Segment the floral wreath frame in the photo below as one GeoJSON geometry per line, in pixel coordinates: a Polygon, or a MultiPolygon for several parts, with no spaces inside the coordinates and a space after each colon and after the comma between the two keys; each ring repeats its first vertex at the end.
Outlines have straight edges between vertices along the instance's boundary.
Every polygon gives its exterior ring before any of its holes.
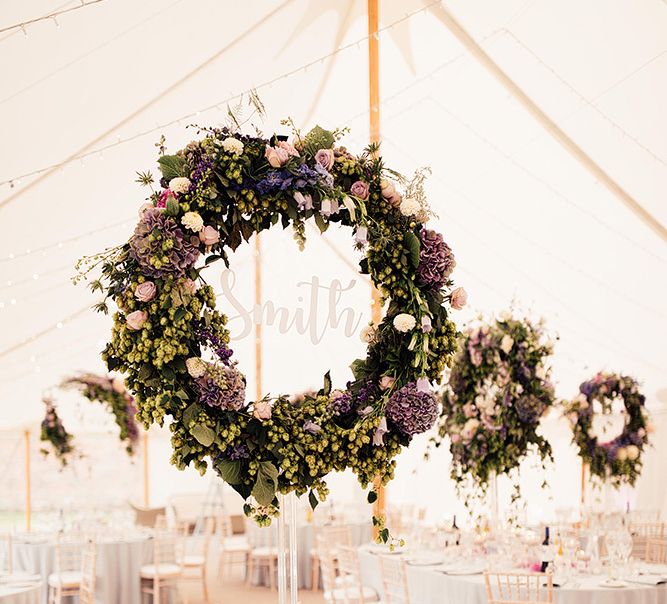
{"type": "MultiPolygon", "coordinates": [[[[247,136],[232,128],[198,129],[205,136],[174,155],[160,155],[161,190],[154,191],[140,212],[140,221],[128,243],[88,259],[79,267],[82,275],[101,264],[102,276],[90,285],[106,295],[97,310],[108,311],[107,297],[117,304],[111,340],[102,355],[110,370],[122,371],[137,401],[138,417],[146,427],[171,415],[172,462],[181,469],[192,464],[203,474],[209,465],[246,500],[245,513],[266,526],[278,512],[277,493],[307,494],[312,508],[328,494],[324,477],[333,470],[353,469],[364,488],[378,476],[383,484],[392,478],[396,456],[415,434],[429,429],[437,417],[437,401],[429,386],[440,378],[455,349],[457,332],[447,307],[461,308],[467,299],[463,288],[453,289],[449,276],[455,265],[453,254],[440,235],[423,227],[430,214],[422,187],[426,171],[419,171],[411,182],[386,169],[375,144],[356,157],[337,144],[342,132],[315,128],[304,136],[294,128],[292,145],[283,137],[247,136]],[[353,229],[356,249],[366,251],[359,268],[378,288],[387,311],[379,326],[364,328],[361,338],[368,344],[367,357],[351,363],[354,378],[343,390],[333,390],[328,372],[320,392],[297,399],[281,396],[245,403],[245,379],[232,360],[225,315],[215,310],[214,290],[202,280],[202,273],[210,263],[221,259],[229,266],[228,254],[253,235],[274,225],[292,226],[298,245],[304,247],[305,221],[312,218],[322,233],[334,222],[353,229]],[[207,255],[203,266],[194,267],[201,254],[207,255]]],[[[138,180],[152,188],[154,181],[151,173],[141,173],[138,180]]]]}
{"type": "Polygon", "coordinates": [[[638,383],[632,377],[611,373],[598,372],[592,379],[580,384],[579,393],[572,401],[565,403],[565,412],[573,431],[573,443],[577,445],[580,457],[589,468],[591,474],[603,482],[609,481],[613,486],[618,487],[624,483],[634,485],[642,470],[642,455],[644,448],[649,442],[648,435],[652,428],[647,419],[644,395],[639,392],[638,383]],[[612,401],[618,399],[623,402],[624,408],[622,412],[626,419],[622,432],[616,437],[601,444],[597,436],[593,434],[594,402],[601,404],[603,414],[612,412],[612,401]]]}
{"type": "MultiPolygon", "coordinates": [[[[449,435],[452,458],[451,478],[461,487],[468,484],[474,488],[473,497],[485,492],[491,479],[495,476],[512,472],[532,447],[536,450],[544,462],[552,456],[550,444],[536,430],[542,417],[555,401],[554,388],[550,380],[550,369],[543,363],[553,352],[551,341],[545,340],[542,322],[535,324],[526,319],[515,319],[510,312],[503,312],[496,321],[470,328],[462,337],[458,352],[452,363],[448,383],[442,394],[442,405],[437,434],[431,442],[440,447],[445,437],[449,435]]],[[[515,501],[519,496],[518,482],[515,481],[515,501]]]]}

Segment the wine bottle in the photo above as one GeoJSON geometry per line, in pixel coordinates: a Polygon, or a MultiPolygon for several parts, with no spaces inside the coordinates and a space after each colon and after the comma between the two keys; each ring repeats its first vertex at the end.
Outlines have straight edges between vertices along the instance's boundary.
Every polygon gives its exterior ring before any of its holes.
{"type": "Polygon", "coordinates": [[[460,530],[456,522],[456,515],[453,516],[453,521],[451,529],[454,535],[455,546],[456,545],[460,545],[460,530]]]}
{"type": "Polygon", "coordinates": [[[545,526],[545,537],[542,543],[542,556],[541,569],[540,569],[542,573],[546,572],[550,562],[549,558],[550,542],[550,530],[548,526],[545,526]]]}

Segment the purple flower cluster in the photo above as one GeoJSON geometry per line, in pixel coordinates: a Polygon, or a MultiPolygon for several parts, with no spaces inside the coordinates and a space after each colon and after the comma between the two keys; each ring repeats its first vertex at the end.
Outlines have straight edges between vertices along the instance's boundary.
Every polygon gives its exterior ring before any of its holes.
{"type": "Polygon", "coordinates": [[[247,459],[250,457],[250,453],[247,447],[243,442],[238,444],[228,446],[224,452],[221,457],[227,460],[234,461],[242,459],[247,459]]]}
{"type": "Polygon", "coordinates": [[[445,285],[456,264],[452,250],[443,240],[442,235],[432,230],[423,229],[420,233],[421,244],[419,265],[417,271],[417,277],[419,282],[426,287],[430,289],[440,289],[445,285]]]}
{"type": "Polygon", "coordinates": [[[200,378],[195,381],[196,387],[198,391],[200,403],[201,402],[211,407],[218,407],[227,410],[239,410],[245,404],[245,380],[242,374],[234,367],[228,366],[222,368],[223,380],[217,380],[207,375],[200,378]]]}
{"type": "Polygon", "coordinates": [[[320,179],[324,177],[317,169],[313,169],[304,163],[299,166],[294,172],[284,169],[273,170],[269,171],[263,179],[256,183],[255,188],[260,195],[264,195],[279,191],[284,191],[288,189],[293,189],[300,190],[310,186],[316,185],[320,179]]]}
{"type": "Polygon", "coordinates": [[[156,208],[149,208],[143,214],[142,218],[136,227],[133,235],[129,242],[132,256],[137,261],[145,275],[159,278],[171,274],[178,276],[183,276],[187,270],[193,266],[199,255],[199,239],[195,236],[187,238],[177,223],[160,209],[156,208]]]}
{"type": "Polygon", "coordinates": [[[430,392],[419,391],[415,383],[409,383],[392,394],[386,407],[386,416],[399,431],[409,436],[425,432],[432,427],[438,416],[438,407],[436,397],[430,392]]]}
{"type": "Polygon", "coordinates": [[[515,401],[514,407],[520,420],[527,423],[533,423],[537,422],[544,412],[546,408],[546,403],[533,395],[532,395],[522,397],[515,401]]]}
{"type": "Polygon", "coordinates": [[[214,331],[201,323],[199,327],[196,331],[196,334],[201,344],[205,345],[210,347],[220,361],[222,361],[225,365],[229,365],[229,360],[233,354],[233,350],[229,348],[226,342],[222,341],[214,331]]]}
{"type": "Polygon", "coordinates": [[[352,395],[348,392],[343,392],[337,391],[332,394],[330,402],[328,406],[331,411],[336,415],[347,415],[352,409],[352,395]]]}

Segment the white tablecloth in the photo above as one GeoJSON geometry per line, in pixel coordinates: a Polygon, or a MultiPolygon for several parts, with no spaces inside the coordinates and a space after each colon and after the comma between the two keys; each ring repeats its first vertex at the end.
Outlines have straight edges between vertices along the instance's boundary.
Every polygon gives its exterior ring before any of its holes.
{"type": "MultiPolygon", "coordinates": [[[[461,604],[486,604],[487,600],[483,575],[453,576],[437,571],[432,567],[407,565],[408,587],[413,604],[442,604],[443,602],[461,604]]],[[[599,584],[603,577],[577,577],[574,581],[566,583],[563,587],[554,588],[554,604],[667,604],[667,585],[649,586],[631,584],[623,588],[603,588],[599,584]],[[580,583],[580,587],[573,588],[575,583],[580,583]]],[[[379,557],[361,547],[359,553],[362,581],[382,595],[382,584],[379,557]]]]}
{"type": "MultiPolygon", "coordinates": [[[[152,559],[152,540],[144,536],[125,540],[97,540],[96,545],[96,598],[98,604],[141,604],[140,589],[140,568],[142,564],[150,563],[152,559]]],[[[14,570],[24,571],[41,575],[43,579],[42,594],[45,603],[47,595],[47,576],[55,570],[55,539],[45,538],[42,542],[13,540],[13,552],[14,570]]]]}
{"type": "Polygon", "coordinates": [[[42,583],[38,581],[35,585],[27,587],[13,587],[10,585],[0,585],[0,604],[40,604],[42,589],[42,583]]]}
{"type": "MultiPolygon", "coordinates": [[[[314,532],[314,524],[305,524],[297,527],[298,563],[298,572],[299,588],[311,589],[312,565],[311,550],[315,547],[314,532]]],[[[360,545],[370,541],[372,530],[370,521],[361,523],[351,523],[348,525],[351,533],[352,545],[360,545]]],[[[258,585],[268,585],[268,577],[265,572],[257,572],[253,578],[253,584],[258,585]]],[[[273,525],[263,530],[274,530],[274,536],[273,541],[274,547],[277,542],[276,532],[277,528],[273,525]]],[[[253,536],[251,531],[251,541],[253,536]]]]}

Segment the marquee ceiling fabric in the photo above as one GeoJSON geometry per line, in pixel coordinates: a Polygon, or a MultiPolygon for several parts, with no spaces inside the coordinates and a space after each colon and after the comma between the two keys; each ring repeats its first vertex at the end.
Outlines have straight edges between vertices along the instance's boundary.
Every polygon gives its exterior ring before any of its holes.
{"type": "MultiPolygon", "coordinates": [[[[253,2],[103,0],[52,19],[0,33],[0,183],[0,206],[0,393],[6,425],[34,421],[41,413],[40,393],[75,369],[102,370],[98,354],[106,338],[109,320],[84,309],[96,300],[84,287],[70,284],[75,259],[126,240],[146,193],[134,182],[136,170],[155,170],[156,142],[163,132],[170,150],[177,150],[197,134],[187,124],[215,125],[225,119],[227,99],[256,87],[268,111],[263,131],[285,130],[279,119],[290,116],[305,130],[314,125],[351,127],[346,145],[360,150],[369,135],[365,0],[253,2]]],[[[458,315],[459,322],[506,308],[511,302],[544,318],[560,338],[554,363],[559,395],[570,396],[578,383],[602,367],[632,374],[645,384],[650,406],[660,406],[656,393],[665,387],[667,326],[667,244],[594,179],[467,53],[444,26],[437,1],[380,2],[382,148],[388,164],[408,173],[423,165],[432,168],[429,190],[438,228],[445,233],[459,260],[455,280],[470,292],[471,308],[458,315]]],[[[667,222],[667,3],[661,0],[562,0],[448,0],[446,6],[501,68],[582,148],[664,226],[667,222]]],[[[293,311],[303,293],[302,281],[357,280],[341,300],[368,316],[368,288],[328,246],[311,234],[306,253],[298,254],[288,233],[272,232],[265,240],[265,293],[293,311]]],[[[360,345],[355,337],[331,328],[318,345],[297,332],[280,333],[279,325],[267,325],[264,382],[271,392],[318,385],[318,376],[330,367],[344,381],[347,363],[360,345]],[[282,357],[285,349],[302,363],[298,371],[282,357]]],[[[78,3],[7,0],[0,15],[1,29],[78,3]]],[[[251,251],[249,245],[234,256],[237,296],[251,304],[251,251]]],[[[236,343],[243,367],[252,382],[252,344],[250,335],[236,343]]],[[[333,233],[326,238],[354,263],[358,259],[346,234],[333,233]]],[[[219,274],[210,276],[220,291],[219,274]]]]}

